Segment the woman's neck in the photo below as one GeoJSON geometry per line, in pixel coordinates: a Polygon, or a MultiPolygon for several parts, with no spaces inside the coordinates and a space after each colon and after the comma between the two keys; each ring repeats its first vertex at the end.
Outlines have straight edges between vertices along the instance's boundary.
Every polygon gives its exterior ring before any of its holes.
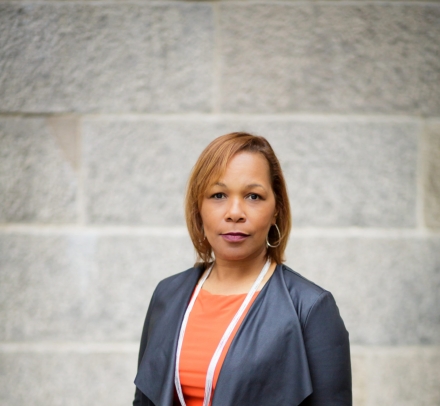
{"type": "MultiPolygon", "coordinates": [[[[248,292],[259,275],[267,260],[266,256],[262,255],[255,259],[243,261],[225,261],[221,259],[217,259],[210,275],[203,285],[203,289],[213,294],[226,295],[240,294],[248,292]]],[[[276,263],[271,263],[270,267],[266,275],[258,289],[261,289],[273,273],[276,267],[276,263]]]]}

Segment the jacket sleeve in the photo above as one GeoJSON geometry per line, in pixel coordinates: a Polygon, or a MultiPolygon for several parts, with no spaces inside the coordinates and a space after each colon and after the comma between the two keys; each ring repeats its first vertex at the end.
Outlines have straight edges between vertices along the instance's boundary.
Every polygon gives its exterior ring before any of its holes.
{"type": "Polygon", "coordinates": [[[313,393],[302,402],[300,406],[352,406],[351,365],[348,333],[340,316],[338,308],[332,295],[326,291],[321,294],[310,310],[306,319],[303,332],[313,389],[313,393]]]}
{"type": "MultiPolygon", "coordinates": [[[[150,303],[145,320],[141,337],[140,348],[138,358],[138,369],[144,354],[147,345],[149,328],[151,316],[153,309],[154,305],[155,293],[154,293],[151,299],[150,303]]],[[[145,404],[145,399],[141,400],[145,397],[140,390],[136,387],[134,400],[133,402],[133,406],[140,406],[145,404]]],[[[148,404],[152,404],[149,401],[148,404]]]]}

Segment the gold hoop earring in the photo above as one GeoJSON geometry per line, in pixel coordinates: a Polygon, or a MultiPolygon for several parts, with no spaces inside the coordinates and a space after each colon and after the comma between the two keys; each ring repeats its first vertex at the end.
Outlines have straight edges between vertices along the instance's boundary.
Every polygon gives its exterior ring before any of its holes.
{"type": "Polygon", "coordinates": [[[206,237],[203,226],[202,225],[202,230],[201,230],[203,235],[203,239],[198,239],[198,241],[200,245],[204,245],[205,241],[206,241],[206,237]]]}
{"type": "Polygon", "coordinates": [[[276,245],[271,245],[268,240],[268,236],[266,236],[266,243],[267,247],[276,248],[279,246],[280,246],[282,238],[280,231],[276,223],[274,225],[277,230],[279,235],[278,242],[276,245]]]}

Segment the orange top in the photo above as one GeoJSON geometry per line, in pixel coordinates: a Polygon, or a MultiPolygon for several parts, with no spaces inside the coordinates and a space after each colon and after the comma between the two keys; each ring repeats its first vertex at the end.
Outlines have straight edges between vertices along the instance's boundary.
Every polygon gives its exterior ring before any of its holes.
{"type": "MultiPolygon", "coordinates": [[[[182,391],[187,406],[202,406],[203,404],[206,376],[210,361],[225,331],[245,299],[246,294],[228,295],[220,295],[212,294],[205,290],[201,289],[189,316],[181,351],[179,369],[182,391]]],[[[232,333],[222,352],[214,374],[212,396],[213,396],[218,377],[224,360],[231,343],[247,312],[259,293],[257,291],[251,300],[232,333]]]]}

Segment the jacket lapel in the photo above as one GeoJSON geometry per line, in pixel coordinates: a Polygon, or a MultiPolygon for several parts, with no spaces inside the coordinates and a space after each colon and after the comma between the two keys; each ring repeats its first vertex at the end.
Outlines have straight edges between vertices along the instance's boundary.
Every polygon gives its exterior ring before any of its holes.
{"type": "Polygon", "coordinates": [[[212,406],[239,405],[299,405],[306,397],[312,393],[312,387],[310,375],[300,322],[283,277],[282,269],[279,265],[274,274],[260,293],[250,309],[232,342],[223,364],[216,386],[212,406]]]}
{"type": "Polygon", "coordinates": [[[160,292],[161,288],[160,283],[157,289],[152,316],[150,321],[148,341],[135,381],[136,386],[157,406],[169,406],[173,405],[174,389],[174,379],[175,357],[179,332],[183,317],[195,286],[201,275],[202,270],[198,268],[193,268],[175,277],[170,281],[166,281],[166,292],[160,292]]]}

